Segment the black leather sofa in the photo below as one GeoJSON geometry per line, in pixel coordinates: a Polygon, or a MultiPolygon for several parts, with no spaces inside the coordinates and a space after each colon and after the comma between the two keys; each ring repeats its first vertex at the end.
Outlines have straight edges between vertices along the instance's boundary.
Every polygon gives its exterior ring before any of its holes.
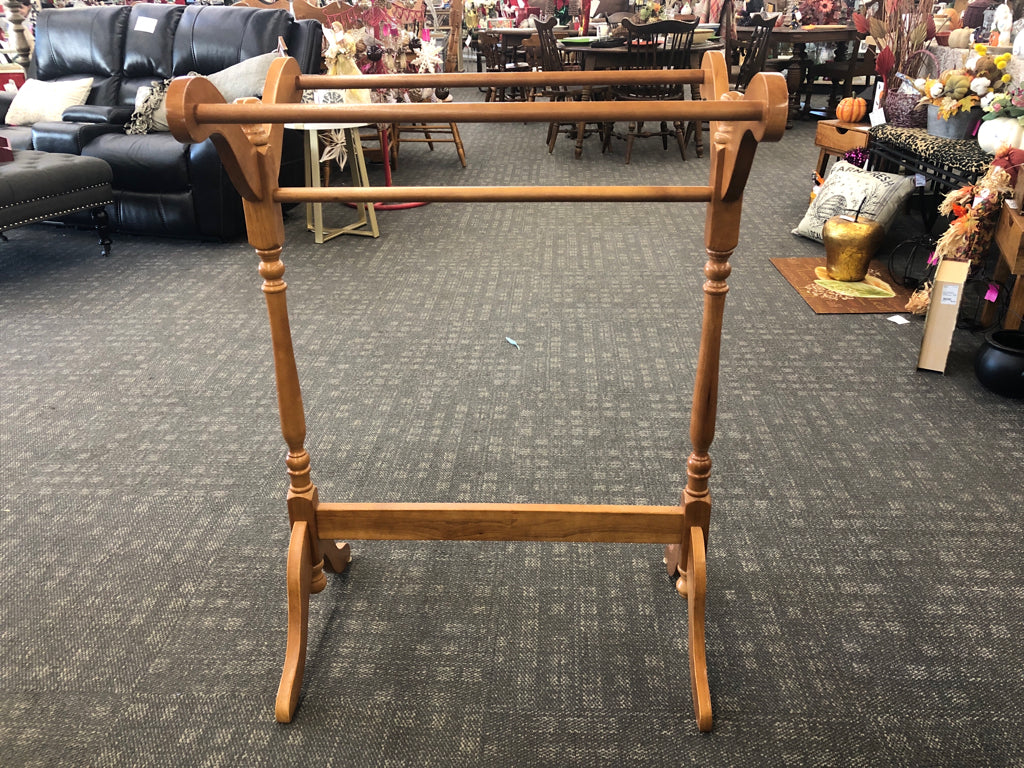
{"type": "MultiPolygon", "coordinates": [[[[14,148],[97,157],[111,164],[115,202],[108,209],[114,230],[139,234],[204,239],[233,239],[245,232],[241,201],[230,182],[210,141],[189,145],[179,143],[167,132],[127,135],[124,128],[134,110],[137,89],[157,81],[194,72],[207,75],[276,49],[281,37],[304,73],[320,71],[322,32],[318,21],[293,19],[287,11],[257,8],[136,3],[129,6],[102,6],[40,11],[35,28],[35,50],[26,76],[46,81],[94,78],[86,105],[65,109],[62,122],[38,122],[31,126],[9,126],[5,119],[13,96],[0,92],[0,132],[14,148]]],[[[283,153],[282,185],[302,186],[302,146],[299,132],[288,132],[283,153]]]]}

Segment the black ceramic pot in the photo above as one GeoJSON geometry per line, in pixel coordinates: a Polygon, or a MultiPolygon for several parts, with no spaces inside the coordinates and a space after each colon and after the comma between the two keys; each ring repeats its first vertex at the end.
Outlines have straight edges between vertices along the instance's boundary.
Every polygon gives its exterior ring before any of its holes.
{"type": "Polygon", "coordinates": [[[977,378],[985,388],[997,394],[1013,398],[1024,398],[1024,332],[1009,330],[995,330],[986,335],[986,340],[979,349],[975,358],[975,370],[977,378]]]}

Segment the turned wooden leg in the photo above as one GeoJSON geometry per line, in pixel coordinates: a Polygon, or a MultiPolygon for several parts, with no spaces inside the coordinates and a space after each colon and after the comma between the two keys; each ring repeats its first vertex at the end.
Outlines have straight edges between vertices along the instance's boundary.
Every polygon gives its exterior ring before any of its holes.
{"type": "Polygon", "coordinates": [[[91,210],[91,215],[101,248],[101,255],[105,257],[110,256],[112,241],[110,236],[109,217],[104,206],[91,210]]]}
{"type": "Polygon", "coordinates": [[[707,673],[705,636],[706,564],[703,530],[698,526],[693,526],[690,530],[690,544],[686,571],[677,582],[677,590],[688,598],[689,635],[689,653],[692,696],[697,725],[700,731],[705,732],[710,731],[712,726],[712,711],[707,673]]]}
{"type": "Polygon", "coordinates": [[[292,525],[287,565],[288,625],[286,655],[283,671],[277,695],[275,710],[276,721],[284,723],[290,722],[296,709],[301,690],[306,652],[310,587],[312,568],[310,561],[311,557],[307,525],[305,521],[298,521],[292,525]]]}

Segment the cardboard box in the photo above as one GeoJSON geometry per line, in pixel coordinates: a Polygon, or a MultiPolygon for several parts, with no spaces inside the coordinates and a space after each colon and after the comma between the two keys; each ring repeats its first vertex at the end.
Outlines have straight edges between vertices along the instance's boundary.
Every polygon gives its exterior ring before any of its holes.
{"type": "Polygon", "coordinates": [[[996,227],[994,238],[1001,253],[1009,266],[1013,274],[1021,274],[1024,270],[1024,217],[1019,209],[1015,210],[1004,202],[996,227]]]}
{"type": "Polygon", "coordinates": [[[917,367],[920,369],[944,372],[966,280],[970,266],[968,262],[949,261],[944,259],[939,263],[932,288],[929,306],[924,327],[924,334],[917,367]]]}

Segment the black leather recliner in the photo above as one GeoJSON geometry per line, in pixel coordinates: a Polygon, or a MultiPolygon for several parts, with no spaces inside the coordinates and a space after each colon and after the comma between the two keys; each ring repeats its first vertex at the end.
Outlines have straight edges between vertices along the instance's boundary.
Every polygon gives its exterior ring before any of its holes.
{"type": "MultiPolygon", "coordinates": [[[[212,142],[181,144],[167,132],[127,135],[124,127],[133,112],[137,89],[153,82],[193,72],[209,75],[241,61],[275,50],[281,37],[303,72],[314,74],[320,71],[322,36],[320,24],[310,20],[295,21],[286,11],[246,7],[161,5],[140,3],[129,6],[104,6],[41,11],[35,27],[35,48],[27,77],[50,81],[94,77],[87,104],[65,110],[62,122],[41,122],[29,127],[0,125],[0,132],[14,147],[99,157],[112,167],[115,204],[108,208],[114,230],[140,234],[205,239],[234,239],[245,231],[241,201],[224,171],[212,142]]],[[[281,174],[282,185],[302,186],[302,139],[296,132],[286,131],[281,174]]],[[[12,96],[0,93],[0,120],[6,115],[12,96]]]]}

